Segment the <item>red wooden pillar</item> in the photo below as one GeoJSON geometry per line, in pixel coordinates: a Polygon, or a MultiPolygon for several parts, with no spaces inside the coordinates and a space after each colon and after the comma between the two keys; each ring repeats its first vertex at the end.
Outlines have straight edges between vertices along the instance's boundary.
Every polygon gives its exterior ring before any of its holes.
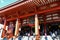
{"type": "Polygon", "coordinates": [[[45,36],[47,36],[46,29],[46,15],[44,15],[44,30],[45,36]]]}

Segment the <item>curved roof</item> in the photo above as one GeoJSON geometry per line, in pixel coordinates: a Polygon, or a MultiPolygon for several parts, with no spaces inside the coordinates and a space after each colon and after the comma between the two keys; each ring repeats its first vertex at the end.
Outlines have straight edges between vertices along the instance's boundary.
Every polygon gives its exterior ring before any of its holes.
{"type": "Polygon", "coordinates": [[[7,0],[0,0],[0,10],[5,9],[5,8],[10,7],[14,5],[23,1],[25,0],[9,0],[11,1],[7,0]]]}

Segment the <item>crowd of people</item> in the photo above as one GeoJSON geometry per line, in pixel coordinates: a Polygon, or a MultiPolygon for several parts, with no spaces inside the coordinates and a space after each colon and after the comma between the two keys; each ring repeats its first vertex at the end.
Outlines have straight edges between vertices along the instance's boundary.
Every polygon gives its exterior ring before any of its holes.
{"type": "MultiPolygon", "coordinates": [[[[21,28],[19,32],[19,35],[17,37],[18,40],[26,40],[24,39],[31,40],[35,40],[35,28],[33,27],[28,26],[25,25],[20,27],[21,28]]],[[[46,33],[43,33],[45,32],[40,30],[40,36],[46,36],[45,39],[48,40],[47,37],[48,39],[48,34],[51,38],[52,39],[54,40],[59,38],[60,40],[60,29],[59,28],[56,30],[52,29],[54,30],[48,32],[48,29],[46,33]]],[[[8,24],[8,28],[4,31],[6,31],[5,34],[6,34],[4,38],[2,39],[5,40],[9,40],[6,38],[9,37],[8,38],[11,37],[11,40],[15,40],[14,39],[15,34],[14,36],[15,30],[15,24],[13,22],[9,22],[8,24]],[[11,35],[13,36],[8,36],[10,35],[11,35]],[[7,30],[8,30],[8,31],[7,32],[7,30]]],[[[1,38],[2,32],[4,27],[2,23],[1,22],[0,20],[0,40],[1,38]]],[[[44,30],[43,28],[42,30],[44,30]]]]}
{"type": "MultiPolygon", "coordinates": [[[[34,40],[35,39],[35,32],[31,28],[27,26],[26,28],[24,27],[21,28],[21,31],[19,31],[18,40],[22,40],[27,38],[27,40],[34,40]]],[[[49,35],[53,40],[58,39],[59,36],[59,39],[60,39],[60,29],[54,30],[49,32],[49,35]]],[[[15,28],[12,22],[9,23],[8,31],[6,32],[8,36],[9,34],[12,34],[14,36],[14,31],[15,31],[15,28]]],[[[7,40],[7,38],[5,37],[4,40],[7,40]]],[[[11,40],[15,39],[12,37],[11,40]]],[[[41,36],[45,36],[45,35],[41,35],[41,36]]],[[[47,33],[46,34],[47,34],[47,33]]],[[[48,36],[48,35],[47,36],[48,36]]],[[[48,38],[48,37],[47,38],[48,38]]]]}

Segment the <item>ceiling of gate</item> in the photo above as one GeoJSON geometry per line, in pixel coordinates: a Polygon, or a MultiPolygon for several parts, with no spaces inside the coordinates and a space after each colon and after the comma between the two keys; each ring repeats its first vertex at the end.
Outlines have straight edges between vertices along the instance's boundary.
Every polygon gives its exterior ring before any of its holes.
{"type": "Polygon", "coordinates": [[[13,6],[0,11],[1,15],[4,15],[9,16],[7,15],[13,16],[14,15],[15,16],[17,15],[15,14],[20,15],[31,13],[38,11],[40,11],[48,9],[55,7],[60,6],[59,3],[60,5],[60,0],[28,0],[22,3],[18,3],[18,4],[13,6]],[[12,14],[12,13],[13,13],[14,14],[12,14]]]}

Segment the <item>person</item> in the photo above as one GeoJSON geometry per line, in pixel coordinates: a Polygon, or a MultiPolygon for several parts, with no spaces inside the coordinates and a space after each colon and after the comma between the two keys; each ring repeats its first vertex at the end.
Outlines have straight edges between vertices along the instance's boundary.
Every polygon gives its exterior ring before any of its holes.
{"type": "Polygon", "coordinates": [[[30,36],[30,33],[28,33],[28,40],[29,40],[30,36]]]}
{"type": "Polygon", "coordinates": [[[22,36],[20,36],[19,35],[18,40],[22,40],[22,36]]]}
{"type": "Polygon", "coordinates": [[[13,22],[10,22],[8,26],[7,37],[8,39],[13,37],[14,33],[14,27],[15,29],[13,22]]]}
{"type": "Polygon", "coordinates": [[[20,35],[21,29],[20,27],[19,30],[19,35],[18,40],[22,40],[22,37],[24,37],[20,35]]]}
{"type": "Polygon", "coordinates": [[[4,24],[0,24],[0,40],[3,38],[1,38],[2,34],[3,31],[6,33],[6,30],[3,30],[3,25],[4,24]]]}
{"type": "Polygon", "coordinates": [[[53,34],[50,30],[50,35],[52,39],[52,34],[53,34]]]}
{"type": "MultiPolygon", "coordinates": [[[[4,39],[1,37],[2,35],[3,30],[4,26],[2,23],[2,18],[0,16],[0,40],[4,39]]],[[[5,30],[4,31],[5,33],[5,30]]]]}
{"type": "Polygon", "coordinates": [[[45,32],[45,40],[48,40],[47,35],[45,32]]]}
{"type": "Polygon", "coordinates": [[[55,40],[56,35],[55,34],[54,32],[52,35],[52,39],[55,40]]]}
{"type": "Polygon", "coordinates": [[[57,38],[57,31],[55,31],[55,34],[57,38]]]}
{"type": "Polygon", "coordinates": [[[15,28],[13,22],[10,22],[9,27],[8,25],[8,30],[11,30],[12,34],[14,29],[15,28]]]}
{"type": "Polygon", "coordinates": [[[60,40],[60,29],[58,29],[57,32],[59,40],[60,40]]]}

